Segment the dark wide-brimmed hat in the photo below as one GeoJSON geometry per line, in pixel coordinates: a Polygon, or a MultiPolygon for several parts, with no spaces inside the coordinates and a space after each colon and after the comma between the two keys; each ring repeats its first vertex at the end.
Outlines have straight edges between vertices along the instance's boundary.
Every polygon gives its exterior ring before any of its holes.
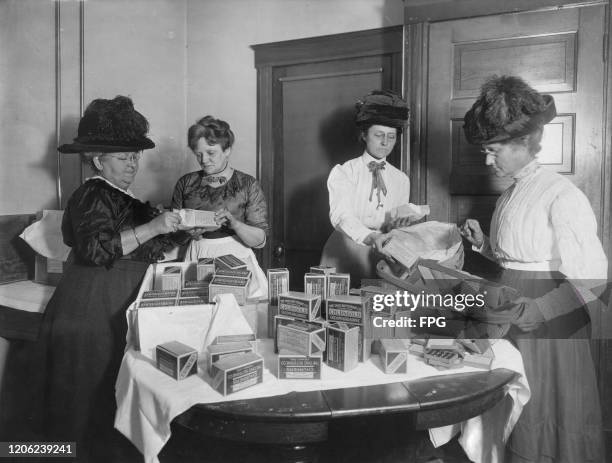
{"type": "Polygon", "coordinates": [[[409,109],[407,103],[398,95],[390,91],[380,90],[375,90],[370,93],[359,100],[356,104],[357,113],[355,117],[355,121],[358,127],[363,128],[373,125],[381,125],[400,129],[407,125],[409,114],[409,109]]]}
{"type": "Polygon", "coordinates": [[[556,116],[556,110],[554,100],[551,95],[541,94],[531,87],[519,77],[511,76],[493,76],[485,82],[481,89],[480,95],[469,111],[464,116],[464,131],[467,141],[472,144],[485,144],[501,142],[527,135],[542,127],[556,116]]]}
{"type": "Polygon", "coordinates": [[[113,99],[95,99],[87,107],[79,123],[78,130],[78,135],[71,144],[65,144],[58,147],[58,151],[66,153],[100,152],[104,153],[141,151],[155,147],[154,142],[147,137],[148,127],[148,121],[142,114],[135,110],[132,100],[125,96],[117,96],[113,99]]]}

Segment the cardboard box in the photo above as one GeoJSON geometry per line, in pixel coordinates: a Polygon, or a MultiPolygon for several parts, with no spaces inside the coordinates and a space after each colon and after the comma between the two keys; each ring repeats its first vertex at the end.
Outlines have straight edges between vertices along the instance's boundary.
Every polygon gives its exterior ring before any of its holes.
{"type": "Polygon", "coordinates": [[[197,373],[197,350],[177,341],[172,341],[167,343],[161,344],[156,347],[156,364],[158,369],[177,380],[180,380],[197,373]]]}
{"type": "Polygon", "coordinates": [[[327,278],[325,274],[313,273],[305,273],[304,278],[304,292],[307,294],[317,295],[321,296],[322,301],[326,301],[327,291],[327,278]]]}
{"type": "Polygon", "coordinates": [[[328,275],[335,273],[336,273],[336,267],[321,265],[317,266],[311,266],[310,268],[310,272],[313,273],[328,275]]]}
{"type": "Polygon", "coordinates": [[[207,292],[210,284],[210,280],[189,280],[184,282],[183,288],[186,289],[206,288],[207,292]]]}
{"type": "Polygon", "coordinates": [[[147,291],[143,292],[142,297],[141,295],[141,300],[154,299],[167,299],[176,298],[178,294],[178,289],[170,289],[168,290],[155,290],[147,291]]]}
{"type": "Polygon", "coordinates": [[[253,352],[253,345],[247,341],[238,341],[236,342],[232,342],[210,345],[207,348],[207,365],[208,371],[212,373],[212,365],[216,362],[231,355],[253,352]]]}
{"type": "Polygon", "coordinates": [[[211,211],[191,209],[173,209],[173,211],[179,213],[181,220],[180,225],[180,229],[211,227],[219,227],[215,219],[215,212],[211,211]]]}
{"type": "Polygon", "coordinates": [[[247,269],[246,263],[235,256],[231,254],[227,254],[222,256],[216,257],[214,261],[215,263],[215,270],[217,271],[221,269],[233,270],[242,269],[247,269]]]}
{"type": "Polygon", "coordinates": [[[328,275],[328,298],[340,295],[349,295],[350,285],[350,274],[346,273],[333,273],[328,275]]]}
{"type": "Polygon", "coordinates": [[[147,308],[162,307],[174,307],[177,303],[176,297],[172,299],[155,299],[141,300],[137,305],[139,309],[147,308]]]}
{"type": "Polygon", "coordinates": [[[283,322],[277,323],[276,334],[276,343],[277,351],[288,350],[302,355],[313,356],[320,354],[325,350],[326,342],[326,331],[320,324],[307,322],[302,320],[295,320],[287,323],[283,322]]]}
{"type": "Polygon", "coordinates": [[[321,379],[321,373],[322,355],[312,356],[301,355],[287,350],[280,350],[278,357],[278,364],[277,375],[278,379],[321,379]]]}
{"type": "Polygon", "coordinates": [[[279,295],[279,314],[310,321],[321,317],[321,296],[308,294],[302,292],[290,291],[279,295]]]}
{"type": "Polygon", "coordinates": [[[424,356],[428,364],[435,366],[439,366],[447,368],[457,367],[461,366],[463,360],[461,355],[456,352],[443,349],[430,349],[426,347],[425,349],[424,356]]]}
{"type": "Polygon", "coordinates": [[[489,370],[493,361],[495,357],[491,347],[489,347],[481,354],[467,352],[463,354],[463,365],[489,370]]]}
{"type": "Polygon", "coordinates": [[[376,286],[368,286],[360,288],[360,293],[366,306],[366,312],[375,312],[377,314],[385,316],[393,316],[397,308],[395,303],[395,299],[397,291],[376,286]],[[377,311],[374,311],[374,296],[378,296],[379,298],[383,298],[380,302],[382,309],[377,311]],[[393,303],[389,304],[385,303],[384,298],[385,296],[393,296],[393,303]]]}
{"type": "Polygon", "coordinates": [[[263,382],[263,358],[257,354],[250,352],[248,353],[233,355],[215,362],[211,369],[211,386],[223,395],[227,395],[236,392],[263,382]]]}
{"type": "Polygon", "coordinates": [[[206,286],[187,288],[183,288],[180,290],[179,297],[182,298],[188,298],[197,297],[202,299],[206,302],[203,303],[208,303],[209,299],[209,288],[207,284],[206,286]]]}
{"type": "Polygon", "coordinates": [[[206,281],[211,280],[213,276],[215,271],[215,266],[214,259],[210,257],[206,257],[198,260],[197,267],[197,281],[206,281]]]}
{"type": "Polygon", "coordinates": [[[271,336],[274,340],[274,353],[278,353],[279,351],[277,334],[279,325],[286,325],[293,322],[297,321],[295,318],[281,315],[275,315],[273,320],[272,329],[269,333],[272,333],[271,336]]]}
{"type": "Polygon", "coordinates": [[[359,296],[345,295],[347,296],[336,296],[329,296],[327,303],[326,318],[328,322],[344,322],[352,324],[363,325],[367,318],[365,310],[366,310],[363,299],[359,296]]]}
{"type": "Polygon", "coordinates": [[[398,262],[408,269],[411,269],[418,259],[420,257],[413,250],[407,247],[397,237],[393,236],[384,244],[383,249],[388,253],[398,262]]]}
{"type": "Polygon", "coordinates": [[[57,286],[63,275],[64,268],[66,263],[59,260],[46,258],[36,253],[35,258],[35,271],[34,282],[53,286],[57,286]]]}
{"type": "Polygon", "coordinates": [[[197,305],[208,304],[208,300],[200,297],[186,297],[184,298],[179,298],[176,305],[181,306],[193,305],[197,305]]]}
{"type": "Polygon", "coordinates": [[[247,279],[248,282],[251,278],[251,271],[247,269],[238,269],[234,270],[221,268],[216,270],[214,276],[222,276],[247,279]]]}
{"type": "Polygon", "coordinates": [[[407,361],[409,348],[399,339],[380,339],[380,351],[379,353],[383,370],[386,374],[397,373],[407,373],[407,361]]]}
{"type": "Polygon", "coordinates": [[[161,281],[161,290],[170,290],[174,289],[178,290],[182,285],[182,271],[181,267],[177,266],[166,267],[163,271],[161,281]]]}
{"type": "Polygon", "coordinates": [[[329,366],[346,372],[356,367],[359,361],[359,327],[349,325],[345,323],[329,323],[327,327],[327,335],[326,362],[329,366]]]}
{"type": "Polygon", "coordinates": [[[215,296],[221,294],[233,294],[235,297],[239,305],[244,305],[246,302],[248,281],[243,278],[216,276],[211,281],[209,287],[209,301],[213,301],[215,296]]]}
{"type": "Polygon", "coordinates": [[[231,343],[238,342],[248,342],[252,343],[257,341],[254,333],[245,333],[243,334],[238,334],[220,335],[215,337],[212,343],[212,345],[231,343]]]}
{"type": "Polygon", "coordinates": [[[268,269],[267,273],[268,281],[268,300],[270,305],[274,306],[278,306],[278,295],[289,291],[289,270],[285,268],[278,268],[274,269],[268,269]]]}

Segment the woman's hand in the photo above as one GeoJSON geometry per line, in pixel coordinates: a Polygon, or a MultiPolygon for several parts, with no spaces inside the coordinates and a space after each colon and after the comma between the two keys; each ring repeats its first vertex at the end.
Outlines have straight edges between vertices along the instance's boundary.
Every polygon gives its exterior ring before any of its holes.
{"type": "Polygon", "coordinates": [[[479,248],[483,245],[484,241],[484,234],[482,230],[478,221],[474,219],[466,219],[465,223],[460,227],[460,231],[461,235],[469,241],[473,245],[479,248]]]}
{"type": "Polygon", "coordinates": [[[380,232],[371,232],[364,240],[364,245],[372,247],[380,253],[387,256],[390,255],[382,248],[386,242],[390,237],[391,235],[380,232]]]}
{"type": "Polygon", "coordinates": [[[238,221],[226,207],[225,207],[215,212],[215,221],[220,225],[226,224],[230,228],[234,229],[238,221]]]}
{"type": "Polygon", "coordinates": [[[181,221],[180,215],[176,212],[167,211],[162,213],[150,221],[148,225],[150,226],[154,236],[161,234],[171,233],[177,231],[179,225],[181,221]]]}

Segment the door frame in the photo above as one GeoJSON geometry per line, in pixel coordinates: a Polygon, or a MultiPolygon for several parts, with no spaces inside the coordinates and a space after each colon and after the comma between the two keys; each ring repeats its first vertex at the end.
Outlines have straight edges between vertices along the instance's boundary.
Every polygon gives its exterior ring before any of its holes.
{"type": "MultiPolygon", "coordinates": [[[[404,38],[404,27],[400,25],[391,27],[278,42],[250,46],[254,51],[257,74],[257,149],[256,172],[268,203],[269,223],[279,223],[282,211],[277,206],[274,196],[275,184],[281,177],[280,166],[276,165],[275,158],[282,148],[282,127],[275,125],[274,115],[276,110],[275,105],[280,104],[273,99],[277,96],[275,70],[282,66],[310,63],[331,60],[392,54],[396,55],[401,67],[404,38]]],[[[267,244],[258,255],[264,269],[270,268],[273,258],[272,253],[277,240],[271,226],[267,244]]],[[[400,149],[400,163],[403,171],[410,175],[408,142],[410,135],[408,131],[402,138],[400,149]]],[[[403,82],[397,82],[396,88],[404,88],[403,82]]]]}

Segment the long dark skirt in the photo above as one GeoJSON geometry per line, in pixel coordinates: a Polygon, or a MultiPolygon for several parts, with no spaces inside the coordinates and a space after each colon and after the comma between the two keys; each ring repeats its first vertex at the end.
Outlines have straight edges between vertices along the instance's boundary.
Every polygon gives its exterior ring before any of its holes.
{"type": "Polygon", "coordinates": [[[116,408],[115,393],[115,382],[124,350],[127,327],[125,311],[135,298],[148,264],[141,262],[118,260],[111,269],[72,264],[66,271],[46,309],[38,342],[31,345],[27,368],[30,376],[28,387],[33,388],[31,393],[20,396],[32,399],[31,403],[22,405],[24,410],[28,410],[30,431],[48,441],[72,441],[77,443],[77,460],[85,462],[96,461],[134,461],[134,451],[113,425],[116,408]]]}
{"type": "MultiPolygon", "coordinates": [[[[601,409],[594,366],[591,355],[588,334],[590,327],[585,309],[581,308],[574,315],[574,321],[586,317],[587,323],[575,323],[575,331],[571,334],[558,332],[548,333],[541,331],[520,335],[515,328],[509,335],[521,353],[531,391],[531,397],[513,431],[508,444],[506,461],[512,463],[571,463],[604,462],[601,409]]],[[[524,296],[536,298],[543,295],[559,285],[559,275],[546,272],[531,272],[512,270],[504,270],[500,282],[518,289],[524,296]]]]}

